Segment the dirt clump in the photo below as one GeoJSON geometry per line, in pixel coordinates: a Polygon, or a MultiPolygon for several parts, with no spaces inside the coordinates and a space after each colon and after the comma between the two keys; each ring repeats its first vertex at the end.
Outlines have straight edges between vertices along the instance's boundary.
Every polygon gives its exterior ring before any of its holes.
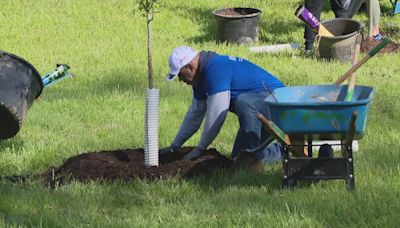
{"type": "Polygon", "coordinates": [[[170,154],[160,157],[159,162],[159,166],[146,167],[144,164],[144,149],[127,149],[111,151],[89,152],[77,155],[66,160],[64,164],[56,168],[50,168],[41,174],[46,185],[52,187],[65,184],[73,180],[85,183],[92,180],[101,181],[121,181],[125,183],[137,178],[150,181],[169,178],[170,177],[185,178],[189,178],[200,175],[206,175],[217,169],[226,169],[231,167],[233,163],[231,159],[226,158],[215,149],[210,149],[197,159],[188,161],[182,159],[185,154],[191,151],[192,147],[184,147],[170,154]]]}
{"type": "MultiPolygon", "coordinates": [[[[370,52],[374,47],[378,45],[381,41],[377,41],[368,39],[364,39],[361,43],[360,50],[361,52],[366,53],[370,52]]],[[[388,44],[381,50],[377,53],[379,54],[392,53],[398,53],[400,50],[400,44],[392,41],[388,44]]]]}
{"type": "Polygon", "coordinates": [[[248,8],[242,8],[236,7],[238,8],[229,8],[221,9],[214,11],[214,14],[223,17],[241,17],[259,13],[260,12],[258,9],[248,8]]]}

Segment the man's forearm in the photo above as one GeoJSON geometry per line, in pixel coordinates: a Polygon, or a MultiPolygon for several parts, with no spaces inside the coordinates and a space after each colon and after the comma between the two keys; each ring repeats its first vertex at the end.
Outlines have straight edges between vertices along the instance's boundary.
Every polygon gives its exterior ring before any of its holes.
{"type": "Polygon", "coordinates": [[[187,112],[179,130],[172,144],[172,146],[177,147],[181,147],[186,141],[188,139],[195,133],[197,132],[201,125],[203,119],[206,112],[207,107],[206,106],[206,101],[200,101],[193,98],[192,103],[192,104],[187,112]]]}
{"type": "Polygon", "coordinates": [[[230,102],[230,91],[224,91],[208,97],[207,102],[207,107],[206,120],[202,134],[201,138],[197,146],[202,149],[206,149],[213,141],[218,134],[224,122],[229,108],[230,102]]]}

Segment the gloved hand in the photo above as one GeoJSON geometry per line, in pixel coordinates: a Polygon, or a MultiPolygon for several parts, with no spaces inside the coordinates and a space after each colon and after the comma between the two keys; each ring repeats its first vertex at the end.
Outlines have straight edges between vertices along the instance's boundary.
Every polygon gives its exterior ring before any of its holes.
{"type": "Polygon", "coordinates": [[[206,151],[197,147],[191,151],[183,157],[183,160],[193,160],[197,158],[202,155],[202,154],[206,151]]]}
{"type": "Polygon", "coordinates": [[[162,156],[168,155],[169,154],[175,151],[177,148],[173,146],[168,146],[170,147],[165,147],[160,149],[159,151],[159,155],[162,156]]]}

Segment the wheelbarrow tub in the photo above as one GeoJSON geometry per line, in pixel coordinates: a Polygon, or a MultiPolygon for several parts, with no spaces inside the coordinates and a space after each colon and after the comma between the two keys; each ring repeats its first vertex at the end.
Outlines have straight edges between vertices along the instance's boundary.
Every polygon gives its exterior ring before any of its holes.
{"type": "Polygon", "coordinates": [[[302,135],[308,138],[325,140],[336,139],[344,139],[348,131],[351,118],[353,111],[358,113],[355,132],[355,139],[359,139],[363,137],[366,128],[367,116],[371,101],[374,94],[374,88],[365,86],[355,86],[352,101],[344,101],[347,91],[347,85],[314,85],[312,86],[298,86],[284,87],[274,90],[272,95],[268,96],[265,100],[266,105],[269,107],[271,120],[287,134],[302,135]]]}

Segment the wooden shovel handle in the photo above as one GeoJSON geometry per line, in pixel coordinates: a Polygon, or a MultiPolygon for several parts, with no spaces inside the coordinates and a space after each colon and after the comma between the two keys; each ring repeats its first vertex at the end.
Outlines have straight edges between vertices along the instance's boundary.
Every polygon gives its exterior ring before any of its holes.
{"type": "MultiPolygon", "coordinates": [[[[354,88],[355,86],[356,74],[357,73],[353,72],[350,77],[349,82],[348,88],[347,89],[347,93],[345,99],[345,101],[351,101],[353,97],[354,88]]],[[[356,39],[355,51],[354,53],[353,60],[352,64],[354,65],[358,62],[360,49],[361,41],[362,38],[360,33],[356,39]]]]}
{"type": "Polygon", "coordinates": [[[382,42],[375,47],[363,58],[354,65],[344,74],[333,84],[338,85],[340,84],[348,78],[351,74],[357,70],[366,62],[383,48],[389,43],[392,41],[387,37],[383,39],[382,42]]]}

